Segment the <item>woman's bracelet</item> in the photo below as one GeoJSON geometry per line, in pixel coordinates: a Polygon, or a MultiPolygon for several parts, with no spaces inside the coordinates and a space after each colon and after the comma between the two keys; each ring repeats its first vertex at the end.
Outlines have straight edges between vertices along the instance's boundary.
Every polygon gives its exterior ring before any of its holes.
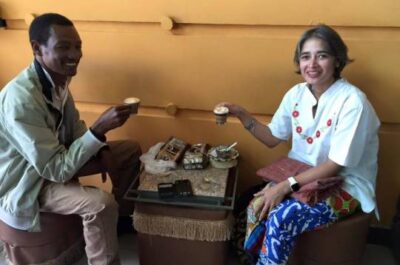
{"type": "Polygon", "coordinates": [[[253,133],[254,131],[254,130],[256,123],[255,119],[251,118],[250,122],[246,125],[244,125],[245,129],[253,133]]]}

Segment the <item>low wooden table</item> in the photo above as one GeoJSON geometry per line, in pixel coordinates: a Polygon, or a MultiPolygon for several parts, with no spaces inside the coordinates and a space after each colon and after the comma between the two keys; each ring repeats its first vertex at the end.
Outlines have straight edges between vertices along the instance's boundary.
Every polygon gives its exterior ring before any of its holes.
{"type": "Polygon", "coordinates": [[[231,214],[234,205],[238,173],[236,167],[224,170],[209,168],[202,170],[179,170],[160,178],[148,174],[144,172],[134,181],[124,198],[136,201],[135,210],[133,216],[135,228],[138,232],[139,258],[141,265],[175,264],[222,265],[228,262],[229,239],[233,228],[233,218],[231,214]],[[185,178],[191,180],[195,196],[166,199],[160,199],[156,188],[158,182],[170,182],[185,178]]]}

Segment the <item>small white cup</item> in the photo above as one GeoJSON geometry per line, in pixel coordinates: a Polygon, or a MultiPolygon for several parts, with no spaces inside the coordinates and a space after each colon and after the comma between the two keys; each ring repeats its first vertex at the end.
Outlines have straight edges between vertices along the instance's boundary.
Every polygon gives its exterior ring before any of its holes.
{"type": "Polygon", "coordinates": [[[223,125],[226,121],[229,113],[229,109],[227,107],[223,106],[218,106],[216,107],[215,107],[213,112],[214,112],[216,119],[216,123],[219,125],[223,125]]]}
{"type": "Polygon", "coordinates": [[[138,98],[132,97],[130,97],[123,100],[124,104],[129,105],[131,109],[131,114],[137,114],[140,103],[140,99],[138,98]]]}

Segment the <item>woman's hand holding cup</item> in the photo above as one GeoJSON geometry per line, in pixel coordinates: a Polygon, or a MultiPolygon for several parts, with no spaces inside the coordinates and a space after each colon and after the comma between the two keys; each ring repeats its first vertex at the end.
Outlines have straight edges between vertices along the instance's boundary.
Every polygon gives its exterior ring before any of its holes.
{"type": "Polygon", "coordinates": [[[221,104],[218,104],[214,109],[213,111],[215,115],[216,119],[216,123],[219,125],[223,125],[226,121],[229,113],[229,108],[221,104]]]}

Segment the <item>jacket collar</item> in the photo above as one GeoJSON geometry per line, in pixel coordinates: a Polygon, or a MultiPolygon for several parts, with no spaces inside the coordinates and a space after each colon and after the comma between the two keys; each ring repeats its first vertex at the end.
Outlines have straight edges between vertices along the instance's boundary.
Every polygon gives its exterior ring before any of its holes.
{"type": "Polygon", "coordinates": [[[34,58],[34,63],[35,69],[39,78],[39,80],[42,86],[42,91],[48,101],[52,102],[52,95],[51,88],[52,90],[52,85],[50,81],[46,76],[42,67],[39,62],[35,59],[34,58]]]}

